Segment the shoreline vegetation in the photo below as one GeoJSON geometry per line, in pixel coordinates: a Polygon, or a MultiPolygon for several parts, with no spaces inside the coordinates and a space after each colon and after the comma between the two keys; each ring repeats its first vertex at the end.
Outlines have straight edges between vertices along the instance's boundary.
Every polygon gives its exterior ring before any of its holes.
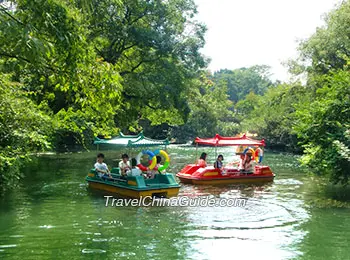
{"type": "Polygon", "coordinates": [[[232,70],[224,69],[212,73],[207,70],[209,59],[199,52],[205,44],[204,38],[206,27],[195,19],[197,11],[193,0],[166,1],[116,0],[69,1],[65,0],[41,1],[30,1],[18,0],[3,2],[0,6],[0,190],[4,191],[15,187],[23,176],[20,169],[32,153],[52,151],[57,152],[69,151],[73,146],[85,149],[92,144],[94,136],[113,136],[120,132],[131,134],[141,132],[152,138],[173,138],[180,143],[185,143],[197,136],[210,137],[217,133],[229,136],[248,131],[267,141],[267,148],[302,154],[301,163],[314,173],[326,176],[330,183],[348,185],[350,173],[350,42],[348,38],[350,25],[350,1],[343,1],[325,16],[325,26],[316,29],[314,34],[299,44],[299,58],[287,62],[294,77],[290,82],[271,81],[268,66],[260,65],[232,70]]]}

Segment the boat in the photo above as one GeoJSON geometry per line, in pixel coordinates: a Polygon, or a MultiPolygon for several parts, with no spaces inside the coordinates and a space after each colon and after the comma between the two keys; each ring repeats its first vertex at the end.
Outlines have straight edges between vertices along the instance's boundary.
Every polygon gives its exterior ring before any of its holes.
{"type": "Polygon", "coordinates": [[[256,160],[257,164],[254,168],[254,173],[249,173],[241,172],[235,164],[229,164],[223,168],[223,170],[214,168],[213,166],[208,166],[204,167],[197,164],[188,164],[179,172],[176,175],[182,183],[188,184],[203,185],[228,184],[241,183],[254,183],[269,182],[273,181],[275,175],[272,171],[269,166],[262,165],[263,153],[262,147],[266,146],[264,140],[255,140],[248,137],[246,135],[230,137],[224,137],[217,134],[214,138],[196,138],[194,142],[198,145],[203,145],[215,147],[217,151],[217,147],[230,146],[236,147],[236,154],[249,154],[256,160]]]}
{"type": "MultiPolygon", "coordinates": [[[[154,179],[147,179],[142,176],[122,176],[120,173],[120,169],[116,167],[111,169],[111,177],[99,177],[95,169],[91,169],[89,173],[87,174],[86,179],[90,188],[99,190],[125,197],[137,198],[152,197],[161,197],[170,198],[178,195],[180,187],[173,174],[167,172],[156,174],[154,179]]],[[[170,160],[166,152],[164,151],[169,143],[169,140],[156,140],[145,137],[142,132],[136,136],[119,134],[119,136],[109,139],[105,139],[95,138],[94,144],[98,145],[98,150],[101,145],[111,145],[115,147],[129,148],[133,148],[161,146],[165,146],[164,150],[157,150],[154,152],[147,150],[142,150],[137,157],[140,162],[141,155],[145,155],[149,156],[149,163],[155,160],[155,155],[159,154],[166,157],[166,162],[163,167],[164,170],[169,164],[170,160]]],[[[143,170],[148,169],[139,162],[139,163],[138,167],[143,170]]]]}
{"type": "Polygon", "coordinates": [[[119,174],[119,168],[113,168],[111,171],[112,178],[100,178],[96,172],[95,169],[91,169],[86,178],[90,188],[105,191],[109,193],[118,195],[124,197],[136,198],[155,197],[161,197],[168,198],[173,197],[178,195],[179,190],[180,186],[175,179],[173,175],[169,173],[161,174],[156,174],[154,179],[146,179],[142,176],[130,176],[124,177],[119,174]]]}

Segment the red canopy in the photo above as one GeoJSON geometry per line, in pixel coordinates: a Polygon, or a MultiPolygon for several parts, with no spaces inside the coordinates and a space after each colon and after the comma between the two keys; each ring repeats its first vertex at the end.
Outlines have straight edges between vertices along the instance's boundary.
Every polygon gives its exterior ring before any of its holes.
{"type": "Polygon", "coordinates": [[[195,143],[204,145],[215,146],[265,146],[265,142],[264,139],[260,141],[249,138],[244,134],[243,136],[227,137],[223,137],[217,134],[216,134],[214,138],[200,138],[198,136],[195,140],[195,143]]]}

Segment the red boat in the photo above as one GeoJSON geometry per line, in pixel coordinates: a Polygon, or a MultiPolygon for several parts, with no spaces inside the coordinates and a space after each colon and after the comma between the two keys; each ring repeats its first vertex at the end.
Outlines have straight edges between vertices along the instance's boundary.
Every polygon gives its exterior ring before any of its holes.
{"type": "Polygon", "coordinates": [[[265,166],[261,164],[263,157],[263,152],[262,148],[265,144],[264,140],[259,141],[250,138],[245,135],[232,137],[223,137],[217,134],[214,138],[196,138],[194,142],[198,145],[203,145],[217,147],[230,146],[237,147],[236,154],[249,154],[257,162],[252,173],[246,173],[239,170],[237,165],[233,164],[229,164],[221,169],[214,168],[214,166],[203,167],[198,164],[190,164],[184,167],[176,176],[184,183],[204,185],[218,184],[239,183],[266,182],[273,181],[275,175],[271,170],[269,166],[265,166]]]}

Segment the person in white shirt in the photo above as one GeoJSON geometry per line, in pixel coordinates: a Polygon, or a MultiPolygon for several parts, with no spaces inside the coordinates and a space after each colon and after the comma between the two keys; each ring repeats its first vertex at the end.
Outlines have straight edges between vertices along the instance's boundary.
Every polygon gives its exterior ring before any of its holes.
{"type": "Polygon", "coordinates": [[[104,161],[104,154],[101,153],[97,155],[97,160],[95,164],[94,163],[94,167],[98,174],[100,178],[105,177],[111,177],[110,172],[107,166],[103,161],[104,161]]]}
{"type": "Polygon", "coordinates": [[[132,166],[131,170],[127,171],[127,175],[130,176],[140,176],[142,175],[142,171],[136,166],[137,164],[137,162],[135,158],[132,158],[131,161],[131,166],[132,166]]]}
{"type": "Polygon", "coordinates": [[[131,168],[128,155],[127,154],[123,154],[122,157],[122,161],[119,162],[119,167],[121,175],[125,176],[127,171],[130,171],[131,169],[131,168]]]}

